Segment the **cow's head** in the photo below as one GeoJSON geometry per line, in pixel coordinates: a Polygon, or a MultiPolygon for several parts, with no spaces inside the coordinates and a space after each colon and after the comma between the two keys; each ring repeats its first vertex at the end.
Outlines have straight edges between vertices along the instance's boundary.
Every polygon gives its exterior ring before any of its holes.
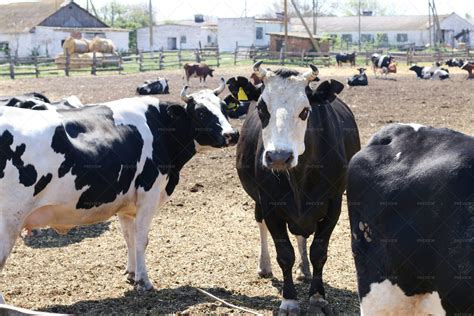
{"type": "Polygon", "coordinates": [[[212,77],[213,77],[213,73],[215,70],[216,69],[209,68],[208,73],[209,76],[212,77]]]}
{"type": "MultiPolygon", "coordinates": [[[[261,68],[261,61],[254,65],[254,72],[263,80],[264,88],[257,104],[257,109],[262,125],[262,135],[264,150],[262,160],[264,166],[274,170],[287,170],[298,165],[298,156],[304,153],[306,147],[304,142],[308,119],[311,110],[311,106],[321,104],[323,100],[332,101],[328,96],[332,97],[337,89],[330,90],[325,83],[319,90],[319,94],[313,96],[313,91],[309,86],[310,82],[316,80],[319,72],[316,66],[312,65],[310,70],[302,74],[292,70],[284,69],[273,71],[261,68]]],[[[329,85],[331,89],[335,87],[329,85]]]]}
{"type": "Polygon", "coordinates": [[[367,68],[359,68],[357,69],[359,72],[359,74],[364,74],[364,73],[366,69],[367,68]]]}
{"type": "Polygon", "coordinates": [[[221,78],[219,87],[213,90],[207,89],[199,91],[189,95],[187,93],[188,86],[184,87],[181,92],[181,98],[186,104],[186,110],[191,119],[194,137],[197,147],[224,147],[234,145],[238,142],[239,132],[231,126],[225,114],[225,104],[218,96],[225,88],[225,80],[221,78]]]}
{"type": "Polygon", "coordinates": [[[238,76],[237,77],[233,77],[227,80],[227,86],[230,92],[234,98],[240,101],[257,101],[261,93],[261,85],[257,86],[253,85],[246,77],[238,76]]]}

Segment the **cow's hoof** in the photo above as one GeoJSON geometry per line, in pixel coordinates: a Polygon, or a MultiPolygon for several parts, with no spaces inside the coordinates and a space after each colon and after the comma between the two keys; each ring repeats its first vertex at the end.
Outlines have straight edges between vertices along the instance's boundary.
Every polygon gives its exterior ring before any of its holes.
{"type": "Polygon", "coordinates": [[[279,316],[299,316],[300,312],[299,305],[297,300],[283,299],[279,309],[279,316]]]}
{"type": "Polygon", "coordinates": [[[127,275],[126,280],[126,282],[132,285],[136,284],[135,283],[135,274],[136,273],[127,271],[126,270],[125,275],[127,275]]]}
{"type": "Polygon", "coordinates": [[[310,305],[308,310],[308,314],[311,315],[317,315],[332,316],[334,315],[330,307],[328,302],[324,299],[320,297],[316,298],[312,297],[310,299],[310,305]]]}
{"type": "Polygon", "coordinates": [[[146,282],[143,280],[136,281],[136,279],[134,282],[134,286],[135,290],[141,293],[145,293],[144,292],[153,290],[153,286],[150,281],[146,282]]]}
{"type": "Polygon", "coordinates": [[[259,270],[258,272],[258,276],[261,278],[272,278],[273,276],[271,269],[270,271],[266,270],[259,270]]]}

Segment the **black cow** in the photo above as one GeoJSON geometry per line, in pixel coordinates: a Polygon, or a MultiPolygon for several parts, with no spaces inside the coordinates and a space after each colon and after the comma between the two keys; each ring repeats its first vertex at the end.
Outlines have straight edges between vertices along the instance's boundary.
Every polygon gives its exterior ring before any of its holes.
{"type": "Polygon", "coordinates": [[[354,53],[340,53],[336,54],[335,58],[338,66],[341,67],[342,65],[342,63],[350,63],[351,66],[355,66],[356,56],[357,55],[356,52],[352,52],[354,53]]]}
{"type": "Polygon", "coordinates": [[[343,84],[334,80],[322,82],[314,91],[309,86],[309,82],[314,80],[318,73],[316,66],[311,65],[312,70],[303,74],[287,69],[280,69],[274,72],[260,68],[261,62],[254,64],[255,72],[263,79],[264,87],[261,95],[255,107],[251,108],[242,128],[241,135],[237,148],[237,171],[244,189],[255,202],[255,215],[261,233],[261,246],[259,272],[261,276],[272,275],[266,237],[267,227],[274,241],[277,253],[277,261],[283,273],[283,300],[279,309],[284,313],[298,311],[297,294],[293,283],[292,270],[295,260],[295,254],[288,235],[287,227],[291,233],[300,236],[299,243],[302,260],[307,262],[305,238],[315,234],[310,250],[310,258],[314,269],[309,293],[312,312],[321,312],[328,309],[322,278],[322,270],[327,258],[327,250],[330,236],[340,215],[343,192],[345,188],[345,174],[348,161],[360,148],[358,131],[352,112],[344,102],[336,97],[343,89],[343,84]]]}
{"type": "Polygon", "coordinates": [[[137,88],[137,93],[140,95],[146,95],[165,94],[169,94],[169,87],[168,80],[164,78],[158,78],[157,80],[153,81],[150,80],[145,82],[145,83],[138,87],[137,88]]]}
{"type": "Polygon", "coordinates": [[[474,221],[474,138],[448,129],[440,129],[412,124],[392,124],[383,128],[373,136],[366,147],[353,157],[349,165],[347,195],[352,236],[352,249],[357,271],[358,287],[362,315],[385,315],[395,313],[402,315],[472,315],[474,311],[474,251],[473,247],[474,221]]]}
{"type": "Polygon", "coordinates": [[[464,64],[464,60],[462,59],[450,58],[445,61],[445,64],[450,67],[460,67],[464,64]]]}
{"type": "Polygon", "coordinates": [[[224,100],[226,107],[227,115],[232,118],[238,118],[243,115],[247,114],[251,101],[256,101],[260,95],[261,91],[261,83],[258,87],[251,83],[247,78],[240,76],[237,77],[233,77],[227,80],[227,86],[230,92],[230,93],[224,100]]]}
{"type": "Polygon", "coordinates": [[[367,86],[368,84],[368,78],[365,72],[366,69],[364,68],[358,68],[359,72],[359,74],[354,75],[347,80],[349,86],[367,86]]]}

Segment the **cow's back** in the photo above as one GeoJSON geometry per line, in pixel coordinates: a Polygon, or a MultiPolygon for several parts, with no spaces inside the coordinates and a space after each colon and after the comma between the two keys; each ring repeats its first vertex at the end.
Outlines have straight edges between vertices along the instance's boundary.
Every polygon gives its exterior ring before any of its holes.
{"type": "Polygon", "coordinates": [[[349,167],[347,193],[352,234],[352,242],[359,282],[359,295],[363,298],[370,290],[371,284],[380,283],[387,279],[398,286],[407,295],[438,292],[447,311],[474,311],[469,305],[474,301],[474,293],[465,279],[471,277],[474,263],[470,242],[474,233],[474,174],[471,169],[474,164],[474,138],[450,130],[395,124],[384,128],[372,137],[367,147],[354,156],[349,167]]]}

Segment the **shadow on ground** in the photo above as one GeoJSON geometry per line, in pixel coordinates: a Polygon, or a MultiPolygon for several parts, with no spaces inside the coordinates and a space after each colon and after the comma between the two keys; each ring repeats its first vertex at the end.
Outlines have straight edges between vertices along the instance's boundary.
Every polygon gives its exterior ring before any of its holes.
{"type": "Polygon", "coordinates": [[[33,248],[52,248],[63,247],[72,244],[78,243],[87,238],[94,238],[99,236],[109,229],[111,222],[104,222],[88,226],[77,227],[70,230],[67,234],[63,235],[58,234],[54,229],[41,229],[35,230],[31,236],[25,237],[23,239],[26,246],[33,248]]]}

